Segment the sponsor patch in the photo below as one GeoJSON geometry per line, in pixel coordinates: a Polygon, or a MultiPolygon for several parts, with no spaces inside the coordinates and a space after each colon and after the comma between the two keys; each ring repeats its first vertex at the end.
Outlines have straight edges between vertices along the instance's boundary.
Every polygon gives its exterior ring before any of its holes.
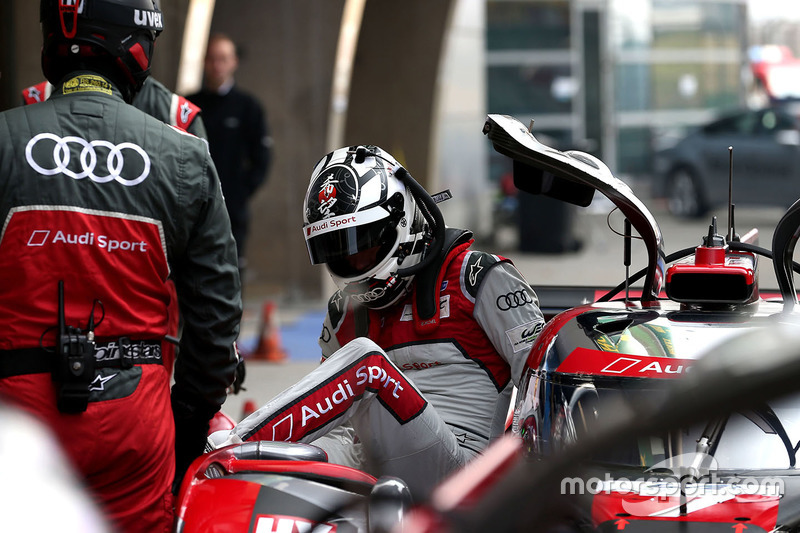
{"type": "MultiPolygon", "coordinates": [[[[440,318],[446,318],[450,316],[450,295],[445,295],[440,297],[440,301],[439,305],[440,311],[440,318]]],[[[409,322],[413,320],[413,312],[411,303],[404,306],[399,322],[409,322]]]]}
{"type": "Polygon", "coordinates": [[[536,338],[543,327],[543,323],[536,321],[532,321],[508,330],[505,332],[514,352],[515,353],[530,347],[532,346],[536,338]]]}
{"type": "Polygon", "coordinates": [[[63,90],[64,94],[68,94],[88,91],[101,92],[105,94],[112,94],[112,87],[110,83],[102,77],[94,75],[80,75],[67,80],[63,85],[63,90]]]}
{"type": "Polygon", "coordinates": [[[142,373],[141,367],[135,367],[124,370],[107,368],[97,369],[94,380],[89,384],[89,402],[95,402],[106,401],[128,397],[134,393],[141,379],[142,373]]]}

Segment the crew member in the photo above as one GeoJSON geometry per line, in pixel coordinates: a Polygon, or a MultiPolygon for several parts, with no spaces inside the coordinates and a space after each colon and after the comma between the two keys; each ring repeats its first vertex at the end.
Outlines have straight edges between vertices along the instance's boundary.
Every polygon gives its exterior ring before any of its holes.
{"type": "Polygon", "coordinates": [[[48,424],[118,531],[172,531],[172,484],[204,447],[210,419],[224,401],[238,362],[234,344],[239,328],[241,304],[235,246],[216,171],[204,141],[176,129],[129,105],[149,74],[154,43],[164,24],[158,0],[41,0],[42,70],[54,89],[46,102],[12,109],[0,114],[0,217],[4,221],[0,247],[0,393],[48,424]],[[164,345],[178,334],[168,312],[176,294],[183,323],[177,359],[164,345]]]}

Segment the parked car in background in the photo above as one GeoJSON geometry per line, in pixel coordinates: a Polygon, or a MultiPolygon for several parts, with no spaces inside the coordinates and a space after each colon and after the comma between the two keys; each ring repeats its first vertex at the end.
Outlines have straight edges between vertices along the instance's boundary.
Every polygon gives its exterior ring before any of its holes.
{"type": "Polygon", "coordinates": [[[756,110],[749,109],[727,114],[690,132],[673,146],[656,153],[654,163],[655,176],[654,195],[668,199],[668,209],[673,215],[693,218],[705,216],[711,209],[727,204],[729,191],[728,182],[731,169],[733,177],[733,202],[737,205],[768,205],[785,207],[800,195],[800,121],[791,107],[770,107],[756,110]]]}

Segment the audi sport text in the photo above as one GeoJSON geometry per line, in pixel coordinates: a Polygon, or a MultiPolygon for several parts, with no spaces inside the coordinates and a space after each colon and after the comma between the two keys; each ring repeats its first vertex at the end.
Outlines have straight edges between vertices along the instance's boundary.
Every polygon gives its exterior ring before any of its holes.
{"type": "MultiPolygon", "coordinates": [[[[103,234],[95,236],[94,232],[88,232],[81,234],[72,234],[58,229],[50,242],[52,244],[96,246],[110,253],[117,251],[125,251],[146,253],[148,244],[144,241],[117,240],[103,234]]],[[[42,246],[47,244],[47,239],[50,233],[50,230],[37,230],[32,233],[27,246],[42,246]]]]}
{"type": "MultiPolygon", "coordinates": [[[[302,419],[301,424],[304,428],[310,418],[318,418],[332,409],[334,405],[339,405],[356,396],[346,378],[343,382],[338,384],[337,388],[330,397],[325,397],[322,401],[315,404],[316,410],[312,407],[305,405],[302,406],[302,419]]],[[[375,382],[383,388],[388,388],[393,385],[392,392],[392,396],[399,399],[400,397],[398,393],[404,389],[402,385],[388,374],[385,369],[377,365],[371,366],[364,365],[358,368],[355,375],[357,376],[356,386],[367,384],[371,385],[375,382]]]]}

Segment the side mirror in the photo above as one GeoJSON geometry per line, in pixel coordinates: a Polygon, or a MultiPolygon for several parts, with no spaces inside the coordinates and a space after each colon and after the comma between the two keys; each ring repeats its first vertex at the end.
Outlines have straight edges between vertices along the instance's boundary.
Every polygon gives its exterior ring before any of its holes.
{"type": "Polygon", "coordinates": [[[370,493],[368,503],[368,533],[389,533],[393,531],[402,531],[405,518],[410,511],[413,504],[411,493],[405,482],[398,478],[383,475],[376,483],[370,493]]]}

